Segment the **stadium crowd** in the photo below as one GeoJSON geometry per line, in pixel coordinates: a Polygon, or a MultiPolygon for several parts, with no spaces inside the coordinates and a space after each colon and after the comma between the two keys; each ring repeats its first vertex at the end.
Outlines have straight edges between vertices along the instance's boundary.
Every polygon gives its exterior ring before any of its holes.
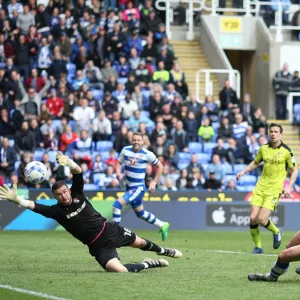
{"type": "MultiPolygon", "coordinates": [[[[201,104],[189,93],[184,74],[176,60],[175,54],[165,32],[165,27],[151,0],[147,0],[143,3],[120,0],[90,1],[50,1],[48,7],[30,0],[22,3],[12,0],[1,2],[0,17],[0,134],[1,138],[0,159],[1,170],[0,185],[4,182],[18,183],[19,187],[49,187],[56,181],[72,178],[67,169],[57,165],[55,159],[57,151],[63,151],[83,167],[86,188],[118,188],[124,185],[117,180],[115,175],[118,153],[131,142],[133,131],[143,132],[145,146],[156,154],[165,167],[158,187],[163,190],[192,189],[243,190],[252,189],[259,173],[248,175],[236,186],[235,175],[254,158],[260,146],[267,142],[267,123],[261,108],[252,106],[249,94],[245,94],[241,102],[227,80],[219,94],[218,105],[212,96],[207,96],[201,104]],[[24,166],[32,160],[40,160],[47,166],[49,179],[40,185],[32,186],[24,176],[24,166]]],[[[147,166],[146,183],[153,179],[155,167],[147,166]]]]}

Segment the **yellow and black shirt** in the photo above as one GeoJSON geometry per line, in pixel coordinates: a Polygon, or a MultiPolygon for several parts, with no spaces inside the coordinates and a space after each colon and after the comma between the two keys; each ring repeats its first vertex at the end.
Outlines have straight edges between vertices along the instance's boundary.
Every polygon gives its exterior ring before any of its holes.
{"type": "Polygon", "coordinates": [[[285,144],[281,140],[281,144],[277,148],[273,148],[270,143],[263,145],[259,150],[255,160],[257,163],[264,162],[263,171],[261,176],[256,185],[256,189],[265,193],[266,194],[277,194],[282,192],[283,185],[287,174],[287,168],[293,168],[296,164],[296,162],[292,150],[285,144]]]}

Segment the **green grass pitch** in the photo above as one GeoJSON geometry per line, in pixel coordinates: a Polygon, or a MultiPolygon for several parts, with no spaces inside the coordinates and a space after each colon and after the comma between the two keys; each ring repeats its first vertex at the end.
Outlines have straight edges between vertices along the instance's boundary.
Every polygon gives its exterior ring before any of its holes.
{"type": "MultiPolygon", "coordinates": [[[[168,268],[148,270],[135,274],[123,274],[107,273],[103,271],[89,254],[87,248],[65,232],[46,231],[42,232],[9,232],[1,231],[0,236],[0,285],[7,285],[59,297],[75,300],[112,300],[116,299],[171,300],[193,299],[218,300],[263,299],[299,299],[300,278],[294,271],[297,263],[292,264],[288,273],[281,277],[279,283],[266,283],[248,282],[247,275],[252,272],[268,272],[280,251],[272,249],[272,235],[267,232],[262,232],[262,240],[265,247],[265,252],[274,256],[226,253],[217,252],[208,250],[218,250],[248,252],[253,248],[249,232],[172,231],[166,242],[161,242],[159,233],[155,231],[145,231],[137,233],[161,245],[177,248],[183,252],[183,257],[179,259],[168,258],[170,264],[168,268]]],[[[145,252],[135,249],[123,248],[119,250],[122,263],[141,262],[146,257],[158,257],[153,253],[145,252]]],[[[42,299],[37,297],[3,289],[0,288],[0,300],[7,300],[42,299]]],[[[290,232],[284,232],[281,250],[294,233],[290,232]]]]}

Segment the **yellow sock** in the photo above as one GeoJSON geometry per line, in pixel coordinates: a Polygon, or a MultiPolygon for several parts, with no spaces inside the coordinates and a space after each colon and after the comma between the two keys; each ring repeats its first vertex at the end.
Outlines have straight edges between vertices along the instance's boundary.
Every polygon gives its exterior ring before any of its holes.
{"type": "Polygon", "coordinates": [[[261,240],[260,238],[260,234],[259,225],[257,224],[253,225],[250,225],[250,232],[253,240],[255,244],[255,247],[260,248],[262,248],[261,240]]]}
{"type": "Polygon", "coordinates": [[[271,220],[268,220],[268,222],[266,226],[263,226],[268,230],[270,231],[274,234],[278,234],[280,231],[271,220]]]}

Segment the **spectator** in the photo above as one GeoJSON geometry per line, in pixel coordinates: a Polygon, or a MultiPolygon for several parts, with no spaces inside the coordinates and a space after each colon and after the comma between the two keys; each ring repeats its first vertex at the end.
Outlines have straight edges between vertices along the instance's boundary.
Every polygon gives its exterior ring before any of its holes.
{"type": "Polygon", "coordinates": [[[31,25],[35,25],[35,19],[33,15],[29,10],[29,6],[28,5],[24,5],[23,10],[24,8],[23,13],[20,13],[17,19],[17,26],[21,31],[22,34],[27,34],[31,25]]]}
{"type": "Polygon", "coordinates": [[[225,191],[233,191],[231,192],[237,191],[236,184],[235,180],[231,179],[226,186],[225,191]]]}
{"type": "Polygon", "coordinates": [[[49,157],[48,153],[44,153],[42,157],[42,161],[41,161],[45,166],[47,170],[47,173],[46,180],[49,180],[52,176],[53,174],[56,170],[55,164],[54,163],[49,161],[49,157]]]}
{"type": "Polygon", "coordinates": [[[171,75],[170,81],[175,84],[175,87],[176,89],[182,96],[184,99],[188,94],[188,87],[185,80],[185,74],[181,69],[178,63],[174,63],[173,66],[172,70],[170,72],[170,77],[171,75]]]}
{"type": "Polygon", "coordinates": [[[196,153],[192,153],[191,158],[191,160],[189,166],[187,167],[188,173],[192,173],[193,169],[197,168],[200,169],[201,174],[202,173],[204,173],[204,169],[200,162],[198,160],[196,153]]]}
{"type": "Polygon", "coordinates": [[[142,58],[139,62],[138,68],[135,71],[136,80],[140,87],[145,88],[149,87],[150,81],[151,83],[152,77],[151,72],[147,69],[145,65],[145,62],[142,58]]]}
{"type": "Polygon", "coordinates": [[[29,130],[29,126],[28,121],[23,121],[22,125],[22,129],[16,132],[15,142],[15,146],[18,153],[21,155],[28,151],[28,152],[33,153],[36,147],[35,138],[33,133],[29,130]]]}
{"type": "Polygon", "coordinates": [[[16,129],[15,125],[9,117],[9,115],[7,109],[3,108],[1,109],[0,128],[0,132],[1,136],[13,139],[16,131],[16,129]]]}
{"type": "Polygon", "coordinates": [[[43,37],[41,40],[41,44],[37,57],[37,62],[39,71],[41,72],[44,70],[46,70],[46,72],[51,65],[52,63],[50,48],[47,38],[43,37]]]}
{"type": "Polygon", "coordinates": [[[105,188],[107,188],[111,183],[113,179],[116,179],[116,175],[114,174],[114,170],[112,166],[108,166],[105,173],[105,177],[99,182],[99,186],[105,188]]]}
{"type": "Polygon", "coordinates": [[[259,131],[259,128],[263,128],[267,129],[268,125],[266,119],[266,118],[263,114],[262,109],[259,107],[257,107],[254,114],[253,123],[253,132],[256,133],[259,131]]]}
{"type": "Polygon", "coordinates": [[[38,75],[37,69],[32,69],[31,72],[31,76],[26,79],[25,83],[27,88],[33,88],[35,92],[39,93],[45,85],[46,83],[42,77],[38,75]]]}
{"type": "Polygon", "coordinates": [[[240,143],[239,143],[234,139],[229,139],[228,141],[229,147],[227,151],[229,159],[230,164],[234,165],[235,164],[247,164],[251,162],[251,156],[249,152],[249,148],[240,143]]]}
{"type": "Polygon", "coordinates": [[[88,107],[88,100],[84,98],[80,100],[80,104],[74,110],[73,117],[76,122],[76,131],[80,132],[80,131],[84,130],[88,132],[90,131],[91,126],[91,122],[95,117],[95,113],[93,109],[94,108],[88,107]]]}
{"type": "Polygon", "coordinates": [[[157,48],[155,44],[153,42],[153,37],[149,35],[146,38],[146,45],[145,45],[141,54],[141,57],[145,59],[154,59],[154,63],[155,63],[158,55],[156,50],[157,48]]]}
{"type": "MultiPolygon", "coordinates": [[[[33,154],[25,151],[21,157],[21,162],[17,170],[17,175],[18,187],[33,187],[33,185],[28,182],[24,174],[24,170],[27,164],[32,161],[33,155],[33,154]]],[[[15,178],[12,179],[16,180],[15,178]]]]}
{"type": "Polygon", "coordinates": [[[214,178],[221,182],[222,182],[225,174],[224,175],[224,170],[221,164],[219,155],[215,154],[213,155],[212,156],[212,163],[208,164],[207,168],[206,169],[206,178],[208,178],[210,173],[212,172],[215,175],[214,178]]]}
{"type": "Polygon", "coordinates": [[[104,164],[102,160],[102,158],[100,154],[97,154],[95,158],[95,160],[93,164],[93,174],[102,173],[106,172],[105,171],[106,166],[104,164]]]}
{"type": "Polygon", "coordinates": [[[80,139],[75,141],[74,153],[75,155],[74,157],[78,159],[78,157],[82,159],[90,160],[91,151],[92,147],[92,138],[88,136],[88,135],[87,131],[83,130],[80,133],[80,139]]]}
{"type": "Polygon", "coordinates": [[[214,130],[210,124],[210,120],[207,118],[205,118],[202,123],[202,124],[199,128],[198,132],[198,136],[201,138],[202,142],[206,143],[207,142],[211,142],[212,140],[212,138],[215,134],[214,130]]]}
{"type": "Polygon", "coordinates": [[[118,111],[118,107],[119,105],[117,100],[113,97],[109,91],[106,91],[104,97],[103,102],[102,100],[102,105],[101,105],[103,110],[105,111],[107,118],[111,119],[112,116],[115,111],[118,111]]]}
{"type": "Polygon", "coordinates": [[[212,171],[209,172],[209,176],[208,178],[205,182],[203,186],[203,188],[207,190],[207,191],[218,190],[220,192],[222,191],[221,187],[221,183],[220,181],[216,179],[215,173],[212,171]]]}
{"type": "Polygon", "coordinates": [[[211,122],[219,122],[219,110],[218,106],[214,101],[212,96],[209,95],[205,97],[205,104],[204,104],[207,108],[207,114],[211,122]]]}
{"type": "Polygon", "coordinates": [[[229,80],[226,80],[223,88],[220,92],[219,94],[219,98],[221,103],[221,110],[223,110],[223,111],[231,108],[233,104],[239,104],[239,100],[238,100],[236,92],[231,88],[229,80]]]}
{"type": "Polygon", "coordinates": [[[44,137],[42,133],[40,128],[39,127],[38,121],[36,119],[32,119],[30,123],[30,129],[34,135],[35,137],[35,141],[37,149],[38,148],[44,148],[44,137]]]}
{"type": "Polygon", "coordinates": [[[233,137],[233,131],[232,126],[229,122],[229,121],[228,117],[223,117],[221,121],[221,125],[218,130],[218,138],[223,138],[226,142],[227,140],[228,139],[233,137]]]}
{"type": "Polygon", "coordinates": [[[66,63],[66,59],[62,57],[59,51],[58,52],[59,48],[55,48],[57,49],[55,53],[54,54],[54,59],[53,59],[51,67],[50,66],[49,74],[53,76],[56,81],[57,81],[60,79],[60,75],[63,73],[67,73],[66,63]]]}
{"type": "Polygon", "coordinates": [[[155,82],[159,82],[162,86],[163,85],[169,82],[170,78],[170,73],[165,69],[165,65],[163,61],[160,61],[158,64],[158,70],[155,71],[153,75],[153,79],[155,82]]]}
{"type": "Polygon", "coordinates": [[[48,112],[51,116],[54,120],[54,118],[59,119],[61,118],[63,114],[64,106],[63,102],[61,98],[57,96],[56,89],[52,88],[51,91],[50,96],[47,100],[46,104],[47,106],[48,112]]]}
{"type": "Polygon", "coordinates": [[[188,110],[194,112],[196,119],[198,119],[201,113],[201,105],[197,100],[195,95],[192,95],[190,100],[187,104],[188,110]]]}
{"type": "Polygon", "coordinates": [[[127,126],[123,124],[120,131],[115,140],[114,145],[114,149],[118,152],[120,153],[122,149],[130,143],[128,139],[128,131],[127,126]]]}
{"type": "MultiPolygon", "coordinates": [[[[71,44],[65,31],[62,31],[59,36],[59,40],[57,44],[59,46],[60,50],[62,56],[66,58],[67,61],[70,60],[72,52],[72,44],[71,44]]],[[[63,20],[65,19],[60,19],[63,20]]]]}
{"type": "Polygon", "coordinates": [[[138,129],[139,123],[143,122],[144,123],[145,123],[147,128],[151,127],[152,129],[154,126],[154,122],[147,117],[145,116],[141,116],[141,112],[138,110],[137,109],[134,113],[134,115],[130,117],[128,121],[128,125],[127,125],[129,129],[133,131],[137,131],[138,129]]]}
{"type": "Polygon", "coordinates": [[[253,135],[251,135],[250,140],[250,144],[248,146],[250,155],[253,161],[258,153],[260,147],[258,143],[257,142],[257,138],[253,135]]]}
{"type": "Polygon", "coordinates": [[[182,121],[178,121],[175,129],[172,129],[171,133],[171,137],[180,151],[186,152],[190,151],[188,149],[188,139],[187,134],[183,128],[183,123],[182,121]]]}
{"type": "Polygon", "coordinates": [[[193,168],[192,173],[192,180],[191,184],[194,189],[202,189],[203,187],[204,182],[205,184],[205,179],[202,172],[201,172],[199,168],[193,168]]]}
{"type": "Polygon", "coordinates": [[[70,150],[75,142],[77,139],[78,141],[78,137],[77,133],[73,132],[71,126],[68,125],[66,128],[66,131],[61,135],[60,140],[60,150],[64,152],[70,150]]]}
{"type": "Polygon", "coordinates": [[[251,104],[251,99],[250,94],[246,93],[244,95],[243,101],[240,105],[240,110],[242,114],[246,117],[246,122],[247,120],[248,124],[253,125],[253,122],[255,109],[253,104],[251,104]]]}
{"type": "Polygon", "coordinates": [[[170,164],[170,167],[171,165],[173,171],[176,170],[177,170],[177,166],[179,159],[179,154],[177,149],[175,145],[176,144],[170,143],[168,146],[167,151],[166,149],[165,155],[167,159],[167,160],[170,164]]]}
{"type": "Polygon", "coordinates": [[[99,113],[97,118],[96,118],[92,121],[93,127],[93,141],[97,142],[98,141],[105,140],[109,140],[111,136],[112,132],[112,130],[111,121],[107,118],[104,110],[101,110],[99,113]]]}
{"type": "Polygon", "coordinates": [[[150,113],[150,117],[152,120],[156,119],[157,116],[162,114],[162,108],[165,103],[165,101],[160,92],[158,91],[154,93],[154,97],[150,99],[150,105],[149,109],[150,113]]]}
{"type": "Polygon", "coordinates": [[[10,177],[14,172],[14,165],[17,160],[16,153],[14,148],[9,146],[9,142],[8,138],[3,138],[0,150],[0,167],[1,165],[0,171],[1,169],[0,174],[4,176],[4,178],[10,177]]]}
{"type": "Polygon", "coordinates": [[[247,124],[246,122],[243,122],[243,118],[241,114],[237,114],[235,117],[235,123],[233,125],[233,131],[234,137],[235,139],[239,139],[243,138],[246,134],[247,124]]]}
{"type": "Polygon", "coordinates": [[[130,72],[130,67],[126,59],[126,58],[125,54],[121,53],[120,53],[119,57],[119,61],[115,66],[116,71],[119,77],[120,78],[124,78],[126,81],[130,72]]]}
{"type": "Polygon", "coordinates": [[[161,188],[161,190],[166,191],[177,191],[177,187],[174,184],[174,182],[172,178],[168,178],[166,181],[165,185],[163,185],[159,188],[161,188]]]}
{"type": "Polygon", "coordinates": [[[116,90],[113,91],[112,94],[113,97],[118,100],[119,103],[125,100],[127,92],[125,89],[123,84],[122,83],[118,83],[117,86],[116,90]]]}
{"type": "Polygon", "coordinates": [[[114,149],[111,149],[109,152],[109,157],[110,158],[106,159],[105,164],[108,166],[114,167],[113,168],[114,173],[116,170],[116,168],[118,164],[118,159],[116,157],[116,153],[114,149]]]}
{"type": "Polygon", "coordinates": [[[186,188],[187,184],[187,181],[188,173],[187,169],[182,169],[180,172],[180,176],[176,181],[176,187],[177,189],[181,189],[186,188]]]}
{"type": "Polygon", "coordinates": [[[89,83],[88,79],[86,78],[81,70],[79,70],[76,72],[76,76],[75,79],[72,80],[72,85],[73,89],[77,91],[78,90],[79,90],[84,83],[89,83]]]}
{"type": "Polygon", "coordinates": [[[222,138],[218,138],[217,142],[217,146],[212,149],[212,156],[216,154],[217,155],[219,156],[221,161],[224,162],[228,161],[229,160],[227,151],[224,147],[224,140],[222,138]]]}
{"type": "Polygon", "coordinates": [[[277,72],[276,73],[273,79],[273,87],[275,92],[276,104],[276,118],[279,119],[286,119],[287,117],[287,97],[292,84],[292,76],[289,72],[288,69],[288,65],[286,62],[283,66],[283,69],[277,72]]]}
{"type": "Polygon", "coordinates": [[[156,155],[157,156],[161,156],[165,154],[166,152],[167,143],[166,142],[162,136],[157,136],[155,143],[152,145],[152,149],[153,151],[156,155]]]}
{"type": "Polygon", "coordinates": [[[111,62],[109,60],[105,60],[104,63],[104,68],[101,69],[101,72],[103,76],[103,79],[104,83],[107,83],[110,77],[113,76],[117,79],[118,79],[118,75],[115,69],[111,66],[111,62]]]}

